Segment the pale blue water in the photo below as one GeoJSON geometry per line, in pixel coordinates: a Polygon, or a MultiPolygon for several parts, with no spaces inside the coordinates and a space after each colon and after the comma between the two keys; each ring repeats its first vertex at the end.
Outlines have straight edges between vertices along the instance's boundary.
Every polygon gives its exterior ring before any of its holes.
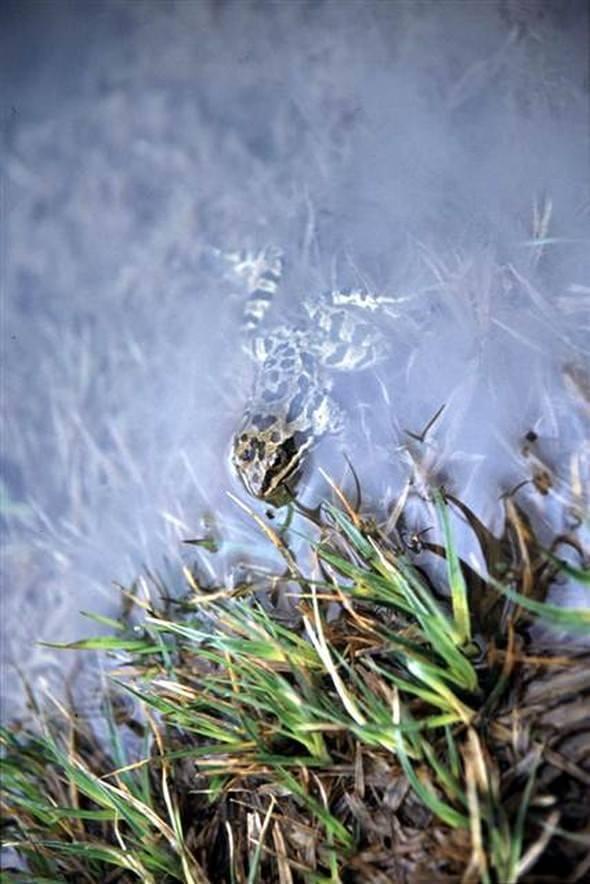
{"type": "MultiPolygon", "coordinates": [[[[71,659],[33,645],[34,639],[68,640],[96,630],[79,616],[79,609],[117,611],[118,598],[111,581],[131,581],[145,566],[165,572],[167,560],[192,562],[197,553],[179,542],[209,530],[204,523],[212,512],[226,543],[218,555],[199,554],[203,580],[222,580],[244,557],[271,564],[254,527],[226,496],[244,493],[227,466],[230,438],[250,389],[253,367],[241,348],[239,292],[210,258],[210,249],[260,248],[272,242],[286,251],[285,283],[268,323],[281,321],[301,298],[327,287],[365,284],[405,300],[391,329],[391,359],[362,376],[338,379],[336,392],[348,415],[347,436],[323,441],[315,460],[343,479],[347,452],[376,505],[391,507],[413,469],[405,430],[420,430],[443,402],[447,407],[425,446],[413,449],[425,474],[441,477],[496,528],[501,522],[500,494],[530,476],[535,460],[520,453],[523,437],[532,428],[540,437],[535,457],[551,466],[555,485],[546,497],[526,485],[520,497],[546,536],[567,526],[568,506],[588,507],[588,404],[579,381],[588,365],[590,276],[589,109],[587,73],[588,16],[583,2],[418,3],[241,2],[5,3],[0,14],[2,154],[3,418],[2,460],[3,504],[2,674],[5,715],[15,710],[22,693],[11,663],[19,663],[36,686],[56,688],[71,659]]],[[[326,489],[317,471],[309,473],[303,499],[313,503],[326,489]]]]}

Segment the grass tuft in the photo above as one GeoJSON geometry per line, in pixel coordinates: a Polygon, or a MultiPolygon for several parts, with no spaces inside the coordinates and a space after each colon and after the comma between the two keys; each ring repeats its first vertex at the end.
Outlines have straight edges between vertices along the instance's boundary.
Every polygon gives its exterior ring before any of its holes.
{"type": "Polygon", "coordinates": [[[109,745],[104,747],[75,714],[43,722],[41,734],[2,731],[5,843],[16,850],[23,868],[5,868],[6,880],[226,883],[460,880],[492,883],[535,880],[532,868],[546,880],[582,880],[590,802],[588,759],[588,653],[573,645],[561,656],[533,649],[529,626],[536,620],[589,632],[588,611],[555,608],[544,599],[559,571],[583,583],[589,578],[583,566],[565,565],[541,548],[523,514],[507,504],[507,543],[496,540],[461,502],[434,490],[440,541],[422,544],[432,560],[443,559],[447,567],[436,580],[397,535],[358,513],[338,488],[339,507],[326,502],[310,530],[311,573],[305,573],[288,544],[288,532],[264,527],[266,538],[280,549],[288,569],[283,583],[298,590],[290,608],[272,606],[269,595],[201,594],[187,576],[187,594],[177,619],[150,605],[138,633],[121,621],[108,621],[114,635],[58,646],[75,650],[100,649],[125,657],[112,686],[138,704],[134,719],[120,721],[108,696],[104,709],[109,745]],[[454,509],[468,522],[483,552],[487,572],[478,575],[458,555],[450,523],[454,509]]]}

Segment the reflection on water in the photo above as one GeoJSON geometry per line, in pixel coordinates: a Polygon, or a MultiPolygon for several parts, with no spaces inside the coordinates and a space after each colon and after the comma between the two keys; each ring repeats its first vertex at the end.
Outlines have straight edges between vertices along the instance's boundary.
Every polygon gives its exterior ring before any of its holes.
{"type": "MultiPolygon", "coordinates": [[[[65,660],[31,644],[38,637],[64,641],[96,629],[78,616],[79,609],[117,611],[112,581],[129,582],[144,565],[158,573],[198,558],[201,578],[215,585],[244,557],[272,564],[255,528],[229,500],[226,491],[245,494],[229,468],[229,447],[256,374],[240,333],[244,291],[213,256],[216,251],[279,246],[285,253],[284,281],[264,321],[267,329],[296,318],[314,293],[347,287],[370,289],[397,299],[395,319],[382,317],[389,346],[387,358],[363,372],[335,375],[333,395],[347,415],[344,433],[325,437],[313,458],[339,481],[351,484],[347,455],[374,504],[389,510],[411,474],[440,478],[493,526],[501,519],[500,494],[528,479],[518,498],[547,533],[566,530],[572,504],[583,509],[588,478],[588,338],[590,199],[587,169],[588,86],[584,79],[589,20],[582,2],[490,4],[166,3],[43,4],[7,2],[2,8],[3,236],[5,307],[4,437],[2,449],[3,589],[2,643],[5,714],[14,712],[21,690],[8,661],[17,662],[37,684],[53,684],[65,660]],[[212,532],[224,540],[218,553],[179,543],[212,532]],[[415,438],[444,403],[445,408],[422,442],[415,438]]],[[[302,500],[312,505],[327,489],[316,469],[303,481],[302,500]]]]}

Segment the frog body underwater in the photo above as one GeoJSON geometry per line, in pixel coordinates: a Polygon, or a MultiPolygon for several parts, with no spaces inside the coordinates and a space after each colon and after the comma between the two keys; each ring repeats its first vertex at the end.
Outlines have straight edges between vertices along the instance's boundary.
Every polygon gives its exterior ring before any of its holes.
{"type": "Polygon", "coordinates": [[[326,293],[303,303],[304,318],[300,325],[281,325],[261,335],[258,331],[280,282],[282,271],[282,255],[276,250],[269,250],[250,257],[233,258],[236,271],[248,281],[250,291],[245,310],[245,326],[250,342],[248,351],[257,363],[257,370],[250,398],[232,444],[232,463],[245,488],[253,496],[279,507],[291,499],[305,460],[319,439],[326,434],[340,432],[344,422],[342,410],[332,395],[333,373],[367,368],[383,358],[389,350],[382,330],[365,316],[395,299],[385,299],[360,291],[340,291],[326,293]]]}

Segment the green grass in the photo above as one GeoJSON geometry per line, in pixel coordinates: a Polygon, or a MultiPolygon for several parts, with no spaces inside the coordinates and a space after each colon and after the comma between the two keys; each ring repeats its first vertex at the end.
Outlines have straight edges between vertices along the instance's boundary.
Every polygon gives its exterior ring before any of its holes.
{"type": "MultiPolygon", "coordinates": [[[[587,655],[573,648],[567,657],[533,652],[527,630],[535,617],[564,629],[590,631],[588,611],[556,608],[544,599],[559,570],[586,584],[590,575],[544,552],[528,529],[528,556],[520,544],[499,543],[464,505],[434,490],[440,541],[423,547],[446,561],[446,580],[436,586],[394,532],[385,536],[374,521],[361,517],[338,490],[341,507],[325,502],[319,522],[309,529],[310,573],[302,574],[283,534],[264,524],[264,531],[288,562],[288,575],[276,579],[293,597],[288,620],[265,599],[221,590],[212,599],[191,581],[176,620],[149,605],[139,635],[122,620],[108,622],[115,634],[59,647],[124,652],[129,660],[112,681],[143,710],[132,724],[144,742],[130,758],[121,735],[128,723],[116,724],[112,706],[107,702],[110,746],[100,748],[72,716],[44,723],[41,735],[3,731],[4,837],[27,861],[29,872],[5,871],[6,880],[245,882],[319,882],[403,880],[412,868],[435,879],[458,875],[469,881],[518,882],[534,867],[576,869],[585,842],[569,822],[588,818],[583,770],[575,759],[567,762],[554,747],[554,733],[526,698],[531,683],[550,692],[551,677],[559,678],[559,703],[588,698],[587,655]],[[481,576],[459,559],[453,537],[453,509],[467,520],[480,544],[489,574],[481,576]],[[564,788],[572,799],[563,812],[558,805],[564,788]],[[410,857],[404,847],[410,838],[414,844],[410,857]]],[[[506,535],[522,536],[523,514],[507,505],[506,535]]]]}

